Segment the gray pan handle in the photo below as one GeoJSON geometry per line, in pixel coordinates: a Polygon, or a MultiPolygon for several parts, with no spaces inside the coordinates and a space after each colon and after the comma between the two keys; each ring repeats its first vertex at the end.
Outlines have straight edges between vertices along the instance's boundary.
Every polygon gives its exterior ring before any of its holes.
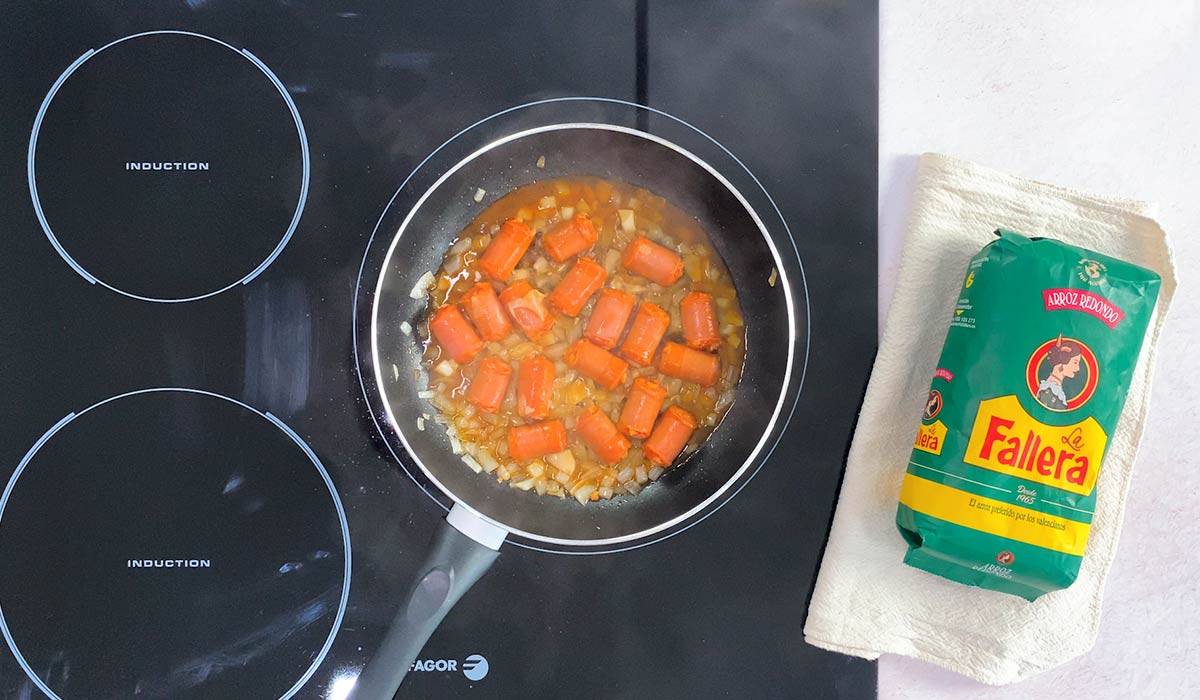
{"type": "Polygon", "coordinates": [[[430,551],[418,572],[416,582],[393,620],[379,649],[360,675],[350,696],[351,700],[391,700],[400,686],[410,667],[428,640],[450,610],[467,590],[488,570],[499,555],[499,548],[507,533],[456,504],[433,538],[430,551]]]}

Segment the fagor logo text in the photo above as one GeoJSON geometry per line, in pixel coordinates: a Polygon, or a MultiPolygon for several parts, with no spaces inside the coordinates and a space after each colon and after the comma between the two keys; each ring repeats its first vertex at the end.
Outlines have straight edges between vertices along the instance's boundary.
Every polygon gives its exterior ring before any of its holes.
{"type": "Polygon", "coordinates": [[[479,654],[472,654],[464,659],[461,663],[456,659],[419,659],[414,661],[410,668],[410,672],[448,672],[461,671],[466,678],[472,681],[479,681],[486,677],[490,669],[489,663],[485,657],[479,654]]]}

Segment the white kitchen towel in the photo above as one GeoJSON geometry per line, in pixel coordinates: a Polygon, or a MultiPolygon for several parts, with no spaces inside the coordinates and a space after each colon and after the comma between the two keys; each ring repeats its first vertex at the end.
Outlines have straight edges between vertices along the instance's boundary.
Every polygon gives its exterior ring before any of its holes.
{"type": "Polygon", "coordinates": [[[842,489],[804,630],[806,642],[823,648],[870,659],[889,652],[924,660],[989,684],[1007,684],[1050,669],[1090,650],[1097,634],[1105,578],[1115,554],[1135,458],[1147,414],[1156,343],[1176,287],[1172,253],[1164,233],[1143,203],[1095,196],[1011,176],[943,155],[923,155],[893,300],[848,458],[842,489]],[[901,485],[928,390],[968,260],[991,239],[996,228],[1059,239],[1152,269],[1163,277],[1161,291],[1120,420],[1103,461],[1092,528],[1078,579],[1069,588],[1042,596],[1033,603],[1012,595],[966,586],[902,564],[906,546],[893,523],[901,485]]]}

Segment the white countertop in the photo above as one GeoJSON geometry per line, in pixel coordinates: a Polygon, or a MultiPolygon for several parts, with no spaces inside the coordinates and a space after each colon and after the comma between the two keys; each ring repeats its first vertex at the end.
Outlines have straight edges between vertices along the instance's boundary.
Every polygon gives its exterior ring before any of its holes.
{"type": "Polygon", "coordinates": [[[1107,582],[1099,637],[1092,652],[1042,676],[1011,686],[992,688],[915,660],[888,655],[880,660],[880,700],[1082,698],[1089,700],[1200,698],[1200,369],[1187,348],[1200,347],[1200,317],[1195,272],[1200,266],[1200,3],[1186,0],[1121,1],[1041,0],[975,3],[958,0],[884,1],[881,12],[880,135],[880,318],[886,313],[919,153],[935,150],[1017,174],[1093,192],[1159,202],[1157,218],[1172,239],[1181,283],[1161,342],[1151,410],[1130,493],[1120,547],[1107,582]]]}

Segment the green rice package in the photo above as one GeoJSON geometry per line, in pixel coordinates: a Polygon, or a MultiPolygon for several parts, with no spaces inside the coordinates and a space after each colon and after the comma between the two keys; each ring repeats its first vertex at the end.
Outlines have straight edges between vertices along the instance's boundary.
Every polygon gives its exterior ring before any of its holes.
{"type": "Polygon", "coordinates": [[[970,261],[936,369],[903,483],[896,523],[909,546],[904,563],[959,582],[1021,596],[1029,600],[1070,585],[1076,579],[1087,542],[1105,450],[1122,410],[1126,393],[1158,295],[1160,277],[1153,272],[1101,254],[1048,239],[1032,239],[1003,230],[970,261]]]}

